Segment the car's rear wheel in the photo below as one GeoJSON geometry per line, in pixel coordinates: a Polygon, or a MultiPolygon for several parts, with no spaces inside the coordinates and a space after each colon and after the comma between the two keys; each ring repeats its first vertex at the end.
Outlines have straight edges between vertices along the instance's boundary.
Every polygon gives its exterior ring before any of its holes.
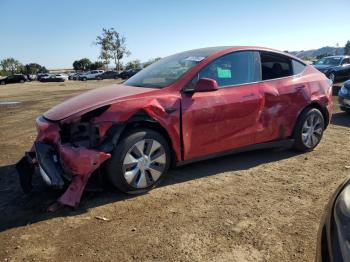
{"type": "Polygon", "coordinates": [[[24,83],[24,80],[22,79],[21,78],[20,83],[24,83]]]}
{"type": "Polygon", "coordinates": [[[6,84],[5,81],[0,81],[0,85],[5,85],[6,84]]]}
{"type": "Polygon", "coordinates": [[[84,77],[83,76],[82,81],[87,81],[87,79],[88,78],[84,77]]]}
{"type": "Polygon", "coordinates": [[[309,108],[304,111],[300,116],[296,125],[294,132],[294,137],[295,141],[294,148],[299,151],[306,152],[311,151],[318,145],[322,138],[325,126],[324,122],[324,118],[322,114],[318,109],[314,108],[309,108]]]}
{"type": "Polygon", "coordinates": [[[113,186],[123,192],[133,194],[146,192],[159,184],[169,168],[171,159],[169,146],[165,138],[159,133],[149,129],[135,129],[121,139],[113,153],[111,158],[106,164],[107,175],[113,186]]]}

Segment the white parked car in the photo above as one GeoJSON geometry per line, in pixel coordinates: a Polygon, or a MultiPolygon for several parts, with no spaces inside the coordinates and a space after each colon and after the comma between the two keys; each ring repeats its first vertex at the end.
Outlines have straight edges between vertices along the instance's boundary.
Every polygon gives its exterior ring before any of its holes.
{"type": "Polygon", "coordinates": [[[96,79],[96,77],[100,75],[105,71],[103,70],[92,70],[80,75],[78,79],[83,81],[96,79]]]}

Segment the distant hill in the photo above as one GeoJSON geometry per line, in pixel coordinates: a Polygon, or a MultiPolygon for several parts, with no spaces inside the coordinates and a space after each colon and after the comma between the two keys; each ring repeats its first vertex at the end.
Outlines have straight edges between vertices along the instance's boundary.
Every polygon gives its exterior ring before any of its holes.
{"type": "Polygon", "coordinates": [[[302,59],[308,58],[312,58],[316,57],[320,55],[326,54],[331,55],[343,55],[344,53],[344,48],[342,47],[331,47],[328,46],[317,49],[309,50],[296,51],[288,52],[302,59]]]}

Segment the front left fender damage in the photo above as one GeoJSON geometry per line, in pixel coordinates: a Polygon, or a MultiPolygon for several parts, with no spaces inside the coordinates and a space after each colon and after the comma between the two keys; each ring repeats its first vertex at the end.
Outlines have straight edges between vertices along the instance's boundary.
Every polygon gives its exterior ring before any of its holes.
{"type": "Polygon", "coordinates": [[[92,173],[96,170],[107,160],[111,157],[111,153],[116,145],[120,135],[124,130],[130,118],[141,110],[145,112],[152,119],[157,122],[167,130],[172,143],[175,154],[178,159],[181,159],[179,122],[180,100],[175,98],[165,101],[154,99],[150,100],[141,107],[134,106],[132,110],[120,110],[124,105],[113,105],[102,113],[89,119],[84,119],[84,115],[76,117],[72,120],[67,120],[59,122],[52,122],[41,117],[37,119],[37,126],[38,134],[31,150],[17,163],[16,167],[19,174],[22,187],[25,192],[31,191],[31,178],[34,172],[35,168],[39,170],[42,177],[45,182],[53,187],[60,188],[67,184],[69,184],[62,196],[58,199],[56,204],[52,205],[48,210],[53,211],[60,206],[67,206],[74,207],[78,205],[86,185],[92,173]],[[165,111],[165,105],[169,105],[177,111],[169,113],[165,111]]]}

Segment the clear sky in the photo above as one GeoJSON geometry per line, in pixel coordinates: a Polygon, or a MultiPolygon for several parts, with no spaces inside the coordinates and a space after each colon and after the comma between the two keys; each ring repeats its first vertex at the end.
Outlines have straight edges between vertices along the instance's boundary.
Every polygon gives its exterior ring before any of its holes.
{"type": "Polygon", "coordinates": [[[245,0],[241,1],[229,0],[98,0],[63,0],[59,1],[39,0],[0,0],[0,59],[11,56],[23,63],[36,62],[50,68],[64,68],[71,67],[74,60],[86,57],[96,61],[99,51],[93,43],[104,27],[113,27],[127,38],[127,45],[132,54],[124,62],[137,58],[143,61],[156,57],[169,55],[181,51],[203,47],[223,45],[259,45],[284,50],[304,50],[337,45],[344,46],[350,35],[350,0],[245,0]]]}

